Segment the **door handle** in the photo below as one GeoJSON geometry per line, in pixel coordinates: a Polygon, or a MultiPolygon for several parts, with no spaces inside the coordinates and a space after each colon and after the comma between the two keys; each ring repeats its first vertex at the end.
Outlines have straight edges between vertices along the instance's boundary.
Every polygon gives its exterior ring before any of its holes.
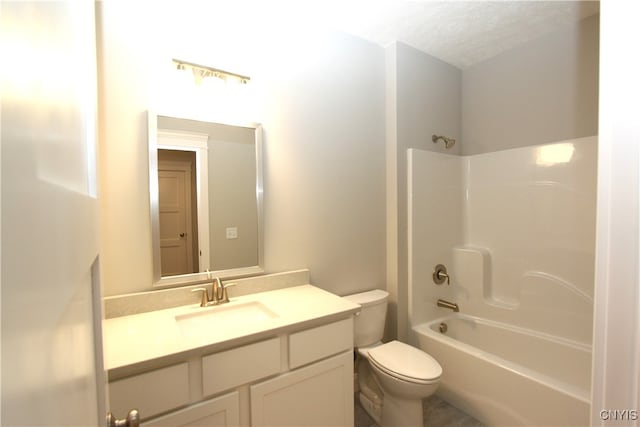
{"type": "Polygon", "coordinates": [[[179,234],[180,238],[184,238],[186,236],[186,232],[185,234],[184,232],[179,234]]]}
{"type": "Polygon", "coordinates": [[[126,419],[116,419],[114,415],[110,411],[107,415],[107,427],[140,427],[140,419],[138,411],[136,409],[132,409],[128,414],[126,419]]]}

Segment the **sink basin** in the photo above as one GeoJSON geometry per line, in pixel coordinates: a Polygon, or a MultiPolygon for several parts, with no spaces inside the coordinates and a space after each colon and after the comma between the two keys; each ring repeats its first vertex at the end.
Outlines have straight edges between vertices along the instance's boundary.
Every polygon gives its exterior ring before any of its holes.
{"type": "Polygon", "coordinates": [[[278,315],[261,303],[256,301],[201,308],[197,311],[190,313],[175,316],[176,321],[182,334],[189,337],[193,336],[195,337],[205,335],[214,328],[229,329],[227,328],[241,327],[263,321],[277,318],[278,315]]]}

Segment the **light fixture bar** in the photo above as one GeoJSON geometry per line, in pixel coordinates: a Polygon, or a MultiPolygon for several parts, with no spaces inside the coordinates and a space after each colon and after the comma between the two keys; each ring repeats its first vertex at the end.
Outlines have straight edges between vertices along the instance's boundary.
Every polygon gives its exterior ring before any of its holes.
{"type": "Polygon", "coordinates": [[[191,69],[199,73],[201,77],[216,77],[224,79],[227,77],[231,77],[238,80],[243,84],[248,83],[251,79],[250,77],[230,72],[223,70],[205,66],[189,62],[176,59],[172,59],[173,63],[175,64],[177,69],[182,70],[191,69]]]}

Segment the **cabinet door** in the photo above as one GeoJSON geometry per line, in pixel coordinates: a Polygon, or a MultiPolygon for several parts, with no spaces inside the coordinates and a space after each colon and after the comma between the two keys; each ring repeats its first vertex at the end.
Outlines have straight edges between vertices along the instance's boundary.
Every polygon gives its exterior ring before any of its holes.
{"type": "Polygon", "coordinates": [[[353,426],[353,353],[350,351],[331,358],[288,373],[250,387],[252,426],[353,426]]]}
{"type": "Polygon", "coordinates": [[[239,426],[239,392],[233,392],[223,396],[209,400],[169,414],[148,422],[142,424],[143,427],[216,427],[239,426]]]}

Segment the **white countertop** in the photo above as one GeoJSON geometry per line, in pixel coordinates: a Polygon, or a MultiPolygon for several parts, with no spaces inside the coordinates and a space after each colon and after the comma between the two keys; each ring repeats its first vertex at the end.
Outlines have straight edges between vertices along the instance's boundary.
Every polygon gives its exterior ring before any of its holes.
{"type": "MultiPolygon", "coordinates": [[[[340,297],[311,285],[302,285],[293,287],[232,298],[228,304],[203,308],[197,302],[191,305],[108,319],[103,322],[105,369],[110,370],[201,348],[206,346],[208,351],[214,352],[233,341],[248,339],[255,340],[281,331],[321,319],[331,317],[337,318],[344,317],[359,311],[360,306],[340,297]],[[176,316],[223,308],[227,308],[251,302],[259,302],[278,316],[257,321],[219,324],[214,323],[195,334],[183,334],[176,320],[176,316]]],[[[198,301],[198,296],[194,294],[194,302],[198,301]]]]}

